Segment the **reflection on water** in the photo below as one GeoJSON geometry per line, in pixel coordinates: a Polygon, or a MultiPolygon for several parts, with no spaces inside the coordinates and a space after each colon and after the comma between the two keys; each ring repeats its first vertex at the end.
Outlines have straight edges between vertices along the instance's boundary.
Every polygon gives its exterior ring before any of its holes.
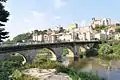
{"type": "Polygon", "coordinates": [[[112,80],[120,80],[120,60],[115,61],[111,61],[111,70],[108,71],[107,68],[107,61],[103,60],[105,61],[101,61],[101,63],[97,60],[99,59],[94,58],[90,59],[79,59],[79,61],[75,61],[75,63],[73,58],[68,58],[66,59],[67,61],[65,62],[69,61],[69,67],[72,67],[86,71],[91,71],[97,73],[99,76],[104,77],[107,79],[112,80]]]}

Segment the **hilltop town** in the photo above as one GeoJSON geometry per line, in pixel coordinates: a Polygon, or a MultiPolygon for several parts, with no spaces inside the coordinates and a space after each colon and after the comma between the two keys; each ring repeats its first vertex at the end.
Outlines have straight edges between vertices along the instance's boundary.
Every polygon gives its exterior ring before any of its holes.
{"type": "Polygon", "coordinates": [[[56,42],[61,41],[59,42],[64,41],[73,41],[77,40],[81,41],[88,40],[109,40],[113,39],[118,40],[120,39],[120,32],[119,34],[120,28],[120,23],[117,23],[117,22],[113,24],[114,23],[112,23],[110,18],[106,18],[100,19],[92,18],[91,22],[89,26],[80,26],[78,25],[80,24],[76,23],[69,25],[69,27],[65,29],[63,28],[65,27],[61,26],[57,27],[57,30],[50,29],[41,31],[42,30],[34,30],[33,32],[32,39],[33,41],[46,42],[54,42],[58,41],[56,42]]]}

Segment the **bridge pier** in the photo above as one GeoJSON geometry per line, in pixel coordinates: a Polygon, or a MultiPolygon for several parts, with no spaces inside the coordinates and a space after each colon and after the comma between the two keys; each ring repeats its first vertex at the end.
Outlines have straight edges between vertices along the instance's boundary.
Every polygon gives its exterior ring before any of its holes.
{"type": "Polygon", "coordinates": [[[35,50],[37,49],[33,50],[29,50],[28,53],[27,58],[28,60],[27,61],[28,63],[32,63],[35,58],[37,54],[40,50],[35,50]]]}
{"type": "Polygon", "coordinates": [[[73,44],[73,48],[74,56],[74,61],[78,61],[79,57],[79,45],[73,44]]]}
{"type": "Polygon", "coordinates": [[[62,47],[58,47],[56,48],[52,48],[52,49],[56,55],[56,60],[58,61],[62,61],[62,50],[63,52],[62,47]]]}

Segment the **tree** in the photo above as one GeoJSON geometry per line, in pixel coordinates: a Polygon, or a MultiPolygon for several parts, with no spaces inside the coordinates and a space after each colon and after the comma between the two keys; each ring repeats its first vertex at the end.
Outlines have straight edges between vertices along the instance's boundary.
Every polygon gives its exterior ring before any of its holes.
{"type": "MultiPolygon", "coordinates": [[[[6,2],[8,0],[0,0],[0,27],[5,26],[5,24],[4,23],[8,21],[9,12],[5,10],[3,5],[2,2],[6,2]]],[[[0,28],[0,42],[4,41],[2,40],[8,38],[10,36],[7,36],[8,32],[6,32],[4,28],[0,28]]]]}
{"type": "Polygon", "coordinates": [[[47,32],[47,30],[43,30],[43,34],[46,34],[47,32]]]}
{"type": "Polygon", "coordinates": [[[62,27],[59,28],[59,33],[64,32],[66,30],[62,27]]]}
{"type": "Polygon", "coordinates": [[[69,52],[67,48],[64,48],[63,51],[63,56],[67,56],[65,55],[69,54],[69,52]]]}
{"type": "Polygon", "coordinates": [[[108,26],[102,25],[101,26],[97,25],[96,24],[95,28],[92,29],[98,31],[96,32],[101,32],[101,30],[105,30],[105,32],[108,28],[108,26]]]}
{"type": "MultiPolygon", "coordinates": [[[[113,48],[113,47],[107,44],[102,44],[100,47],[99,52],[98,50],[99,54],[99,59],[107,60],[107,64],[106,67],[107,65],[108,76],[108,80],[109,80],[109,71],[111,68],[111,61],[114,60],[115,60],[119,58],[119,55],[116,55],[119,53],[114,53],[113,48]]],[[[115,50],[115,52],[116,52],[116,51],[115,50]]]]}
{"type": "Polygon", "coordinates": [[[38,30],[34,30],[34,33],[38,34],[39,31],[38,30]]]}
{"type": "Polygon", "coordinates": [[[32,37],[31,33],[22,33],[24,34],[20,34],[13,38],[13,42],[22,42],[24,39],[25,41],[26,42],[31,39],[32,39],[32,37]]]}
{"type": "Polygon", "coordinates": [[[115,31],[116,33],[120,33],[120,26],[119,26],[115,28],[115,31]]]}

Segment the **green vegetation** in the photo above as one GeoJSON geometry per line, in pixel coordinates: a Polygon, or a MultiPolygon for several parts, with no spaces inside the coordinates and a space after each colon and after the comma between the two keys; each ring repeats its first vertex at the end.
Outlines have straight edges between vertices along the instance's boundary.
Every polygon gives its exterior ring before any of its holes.
{"type": "Polygon", "coordinates": [[[46,58],[42,56],[38,58],[40,59],[38,61],[38,59],[34,61],[33,62],[30,66],[31,68],[35,68],[46,69],[53,69],[57,67],[58,65],[59,67],[59,63],[55,61],[51,61],[50,59],[46,59],[46,58]]]}
{"type": "Polygon", "coordinates": [[[36,56],[32,63],[33,64],[27,64],[23,67],[26,68],[34,68],[47,69],[53,69],[60,65],[57,61],[54,61],[50,60],[51,56],[52,56],[49,50],[49,49],[44,48],[44,49],[39,52],[36,56]],[[46,55],[43,55],[44,54],[46,55]]]}
{"type": "Polygon", "coordinates": [[[31,42],[32,38],[32,34],[30,33],[22,33],[24,34],[20,34],[14,37],[13,40],[8,39],[8,40],[3,43],[9,44],[13,44],[19,42],[31,42]]]}
{"type": "Polygon", "coordinates": [[[120,48],[119,50],[120,44],[113,44],[103,43],[105,44],[101,44],[98,52],[99,52],[99,57],[103,59],[109,60],[113,60],[120,59],[120,48]]]}
{"type": "Polygon", "coordinates": [[[7,1],[8,0],[0,0],[0,42],[4,41],[2,40],[8,38],[10,36],[7,36],[9,32],[7,32],[6,33],[5,28],[1,28],[1,26],[5,26],[5,24],[4,23],[8,21],[9,12],[5,10],[5,6],[4,8],[3,3],[7,1]]]}
{"type": "Polygon", "coordinates": [[[118,26],[115,28],[115,32],[120,33],[120,26],[118,26]]]}
{"type": "MultiPolygon", "coordinates": [[[[107,43],[102,43],[104,44],[101,44],[98,52],[99,52],[98,58],[100,62],[98,63],[102,64],[101,61],[102,60],[107,60],[107,66],[106,64],[107,68],[107,71],[110,71],[112,67],[111,66],[111,62],[112,60],[116,60],[120,59],[120,48],[119,50],[120,44],[116,44],[112,43],[111,44],[107,43]]],[[[108,80],[109,80],[109,72],[108,74],[108,80]]]]}
{"type": "MultiPolygon", "coordinates": [[[[50,57],[46,57],[46,55],[40,55],[43,54],[47,53],[47,56],[48,54],[51,55],[50,51],[49,50],[45,48],[46,49],[44,49],[38,53],[34,60],[33,60],[32,64],[30,64],[26,63],[25,65],[21,64],[22,58],[18,56],[13,56],[9,58],[8,57],[6,61],[1,61],[0,64],[0,80],[10,80],[8,79],[17,80],[39,80],[36,78],[32,77],[28,75],[23,74],[22,71],[22,70],[32,68],[48,69],[56,69],[58,73],[59,72],[60,72],[68,74],[72,79],[73,80],[104,80],[100,78],[95,74],[94,74],[91,72],[84,72],[80,71],[80,68],[84,67],[84,65],[88,64],[84,62],[85,60],[85,58],[82,62],[81,59],[79,65],[83,64],[82,65],[79,69],[78,69],[76,65],[74,64],[73,63],[74,67],[69,66],[67,67],[63,66],[61,63],[54,61],[52,61],[48,58],[50,57]]],[[[110,50],[106,50],[111,53],[111,47],[107,45],[108,49],[110,49],[110,50]]],[[[68,54],[68,50],[66,49],[64,49],[65,55],[68,54]]],[[[109,53],[105,53],[104,51],[104,54],[109,54],[109,53]]],[[[104,48],[100,49],[101,52],[102,50],[104,48]]],[[[114,49],[116,49],[115,47],[114,49]]]]}
{"type": "Polygon", "coordinates": [[[108,26],[102,25],[103,26],[96,25],[96,27],[92,29],[95,30],[98,32],[101,32],[101,30],[107,30],[108,28],[108,26]]]}
{"type": "Polygon", "coordinates": [[[24,34],[20,34],[15,37],[14,37],[12,41],[15,42],[22,42],[24,40],[26,42],[32,39],[32,34],[30,33],[22,33],[24,34]]]}
{"type": "Polygon", "coordinates": [[[105,80],[101,78],[100,78],[96,75],[91,72],[83,72],[77,69],[73,68],[68,68],[63,66],[59,66],[58,68],[57,66],[57,72],[62,72],[68,74],[72,79],[73,80],[105,80]]]}
{"type": "Polygon", "coordinates": [[[64,48],[63,51],[63,56],[67,56],[65,55],[69,54],[69,52],[67,48],[64,48]]]}
{"type": "Polygon", "coordinates": [[[80,47],[79,51],[80,55],[79,53],[80,58],[85,58],[86,54],[86,49],[82,47],[80,47]]]}
{"type": "Polygon", "coordinates": [[[22,66],[20,63],[11,61],[4,61],[0,62],[0,80],[10,80],[8,79],[15,80],[39,80],[35,78],[27,75],[24,75],[20,70],[22,69],[20,69],[22,66]]]}
{"type": "Polygon", "coordinates": [[[13,80],[40,80],[37,78],[35,78],[28,75],[23,74],[22,72],[17,69],[12,73],[11,78],[13,80]]]}

